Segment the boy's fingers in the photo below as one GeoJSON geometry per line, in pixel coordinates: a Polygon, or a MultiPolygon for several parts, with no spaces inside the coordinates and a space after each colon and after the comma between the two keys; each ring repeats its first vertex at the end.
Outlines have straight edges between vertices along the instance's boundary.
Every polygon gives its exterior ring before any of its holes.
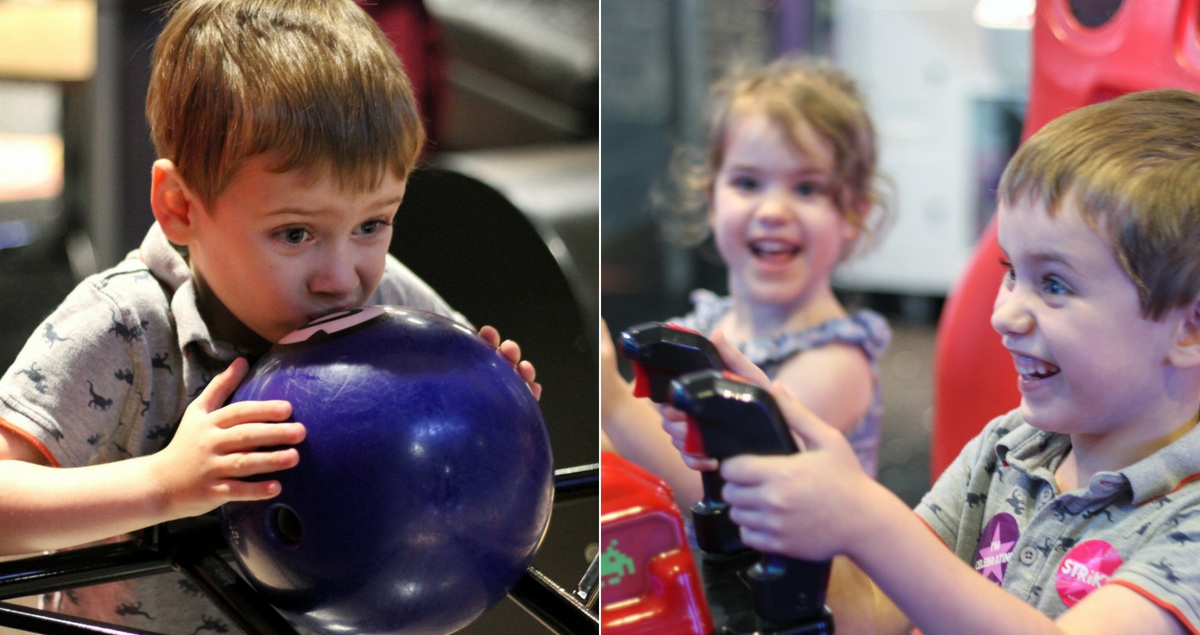
{"type": "MultiPolygon", "coordinates": [[[[269,401],[245,401],[233,403],[220,408],[220,414],[216,426],[223,428],[231,428],[250,423],[269,422],[273,423],[286,421],[291,415],[292,410],[290,402],[279,400],[269,401]]],[[[249,432],[243,429],[243,435],[249,432]]],[[[206,412],[214,412],[214,408],[206,412]]]]}
{"type": "Polygon", "coordinates": [[[230,436],[232,440],[230,448],[225,448],[225,452],[237,452],[284,445],[294,445],[303,441],[306,435],[306,428],[301,423],[246,423],[238,426],[230,436]]]}
{"type": "Polygon", "coordinates": [[[523,380],[527,383],[533,383],[536,378],[536,370],[532,363],[528,361],[520,361],[517,365],[517,369],[523,380]]]}
{"type": "Polygon", "coordinates": [[[205,412],[211,412],[219,408],[228,401],[248,371],[249,365],[245,359],[238,357],[226,369],[213,378],[193,403],[198,405],[205,412]]]}
{"type": "Polygon", "coordinates": [[[227,462],[222,473],[225,478],[238,479],[285,470],[296,466],[299,462],[299,452],[293,448],[289,448],[268,452],[246,452],[227,456],[227,462]]]}
{"type": "Polygon", "coordinates": [[[498,350],[514,365],[517,365],[521,359],[521,351],[519,345],[512,340],[506,340],[498,346],[498,350]]]}
{"type": "Polygon", "coordinates": [[[491,346],[496,347],[500,345],[500,339],[498,330],[488,324],[479,329],[478,333],[481,338],[488,342],[491,346]]]}
{"type": "Polygon", "coordinates": [[[726,491],[739,492],[745,488],[762,482],[762,462],[769,460],[765,457],[749,455],[742,455],[729,458],[721,462],[720,471],[727,483],[726,491]]]}
{"type": "Polygon", "coordinates": [[[742,526],[739,530],[739,535],[744,545],[763,553],[781,553],[783,550],[783,543],[772,533],[742,526]]]}
{"type": "Polygon", "coordinates": [[[280,483],[274,480],[266,481],[246,481],[231,479],[223,482],[217,489],[219,496],[223,499],[229,501],[249,501],[269,499],[278,495],[282,489],[280,483]]]}
{"type": "Polygon", "coordinates": [[[727,487],[738,493],[742,494],[766,483],[774,476],[781,473],[789,461],[796,460],[796,455],[773,455],[769,456],[753,455],[739,455],[720,461],[720,471],[727,483],[727,487]]]}

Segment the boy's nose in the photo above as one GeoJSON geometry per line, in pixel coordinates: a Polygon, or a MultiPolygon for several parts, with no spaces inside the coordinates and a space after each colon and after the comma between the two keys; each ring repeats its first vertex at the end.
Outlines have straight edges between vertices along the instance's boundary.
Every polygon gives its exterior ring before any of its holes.
{"type": "Polygon", "coordinates": [[[347,254],[335,250],[325,256],[309,280],[309,289],[311,293],[334,296],[343,296],[354,292],[359,286],[359,277],[357,271],[357,263],[347,254]]]}
{"type": "Polygon", "coordinates": [[[1026,334],[1032,328],[1033,320],[1025,306],[1024,301],[1018,292],[1002,284],[996,296],[990,322],[993,329],[1001,335],[1012,334],[1026,334]]]}

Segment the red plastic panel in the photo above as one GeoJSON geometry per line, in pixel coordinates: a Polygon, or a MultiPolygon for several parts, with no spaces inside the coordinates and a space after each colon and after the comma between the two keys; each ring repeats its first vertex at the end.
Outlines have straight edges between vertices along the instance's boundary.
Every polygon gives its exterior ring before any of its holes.
{"type": "Polygon", "coordinates": [[[601,623],[604,634],[631,635],[707,635],[713,631],[713,624],[696,563],[685,537],[682,518],[665,483],[653,474],[614,454],[605,452],[601,459],[601,623]]]}

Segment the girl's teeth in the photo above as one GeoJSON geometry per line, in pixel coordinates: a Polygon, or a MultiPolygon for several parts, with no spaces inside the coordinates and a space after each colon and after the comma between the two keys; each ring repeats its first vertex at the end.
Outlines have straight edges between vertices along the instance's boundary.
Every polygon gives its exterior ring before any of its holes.
{"type": "Polygon", "coordinates": [[[779,241],[765,240],[760,241],[754,241],[750,243],[751,250],[756,254],[769,256],[776,255],[790,255],[799,251],[798,247],[789,243],[779,241]]]}

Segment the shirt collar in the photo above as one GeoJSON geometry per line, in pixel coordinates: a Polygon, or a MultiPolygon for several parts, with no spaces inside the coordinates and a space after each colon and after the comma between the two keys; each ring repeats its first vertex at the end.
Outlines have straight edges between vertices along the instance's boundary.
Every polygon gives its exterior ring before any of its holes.
{"type": "Polygon", "coordinates": [[[1134,502],[1140,504],[1170,493],[1186,483],[1200,477],[1200,426],[1195,426],[1181,437],[1148,457],[1126,468],[1121,472],[1130,480],[1134,493],[1134,502]]]}
{"type": "MultiPolygon", "coordinates": [[[[1126,488],[1131,490],[1133,504],[1142,504],[1174,491],[1187,482],[1200,478],[1200,426],[1196,426],[1176,441],[1135,463],[1114,472],[1102,472],[1094,474],[1087,488],[1091,496],[1106,496],[1126,488]]],[[[1053,481],[1054,471],[1071,446],[1069,436],[1039,430],[1023,423],[998,439],[995,446],[998,459],[1003,463],[1009,463],[1030,474],[1053,481]]]]}

